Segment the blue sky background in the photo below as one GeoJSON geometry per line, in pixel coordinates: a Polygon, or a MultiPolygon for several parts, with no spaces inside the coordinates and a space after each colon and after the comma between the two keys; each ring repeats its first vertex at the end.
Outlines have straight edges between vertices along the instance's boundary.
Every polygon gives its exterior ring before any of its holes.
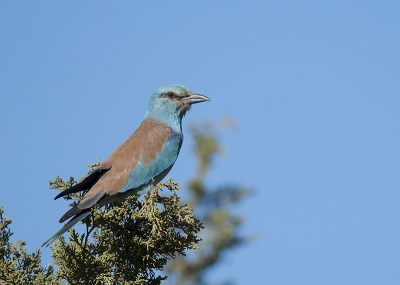
{"type": "MultiPolygon", "coordinates": [[[[107,156],[136,129],[143,117],[149,95],[157,87],[173,83],[183,84],[195,92],[209,96],[213,102],[196,105],[185,118],[184,129],[187,135],[189,122],[217,120],[228,114],[242,126],[238,131],[223,133],[222,142],[227,149],[226,155],[215,163],[214,172],[208,176],[210,185],[233,183],[253,188],[254,194],[236,210],[247,219],[242,233],[256,234],[257,238],[253,243],[225,256],[223,265],[209,273],[209,279],[215,281],[232,280],[239,284],[400,284],[400,1],[117,1],[0,1],[0,203],[13,221],[14,239],[25,238],[31,252],[59,228],[58,220],[68,207],[64,200],[53,201],[56,192],[48,190],[48,181],[58,174],[63,178],[84,176],[88,163],[107,156]]],[[[183,185],[195,172],[191,140],[186,140],[178,160],[170,175],[183,185]]],[[[44,263],[51,263],[49,249],[43,249],[44,263]]]]}

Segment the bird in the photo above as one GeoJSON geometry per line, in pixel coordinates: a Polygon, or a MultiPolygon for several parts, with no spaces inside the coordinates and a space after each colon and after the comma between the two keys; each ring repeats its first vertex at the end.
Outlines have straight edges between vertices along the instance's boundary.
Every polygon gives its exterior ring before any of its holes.
{"type": "Polygon", "coordinates": [[[173,166],[179,154],[183,142],[182,125],[182,119],[193,104],[210,101],[209,97],[194,93],[182,85],[174,84],[158,88],[151,94],[143,121],[133,134],[119,146],[115,150],[110,156],[77,184],[59,193],[54,200],[64,196],[84,190],[88,190],[79,203],[68,211],[58,221],[62,223],[70,219],[63,227],[42,244],[47,247],[72,227],[91,213],[91,208],[97,204],[100,207],[110,203],[119,202],[132,195],[147,195],[151,190],[152,181],[159,183],[169,172],[173,166]]]}

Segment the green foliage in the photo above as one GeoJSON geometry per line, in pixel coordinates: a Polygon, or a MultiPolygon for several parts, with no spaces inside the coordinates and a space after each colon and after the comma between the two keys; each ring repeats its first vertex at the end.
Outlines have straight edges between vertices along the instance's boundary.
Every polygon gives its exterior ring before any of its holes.
{"type": "MultiPolygon", "coordinates": [[[[169,258],[184,254],[189,249],[196,249],[195,245],[200,241],[197,235],[202,227],[200,221],[195,218],[193,211],[189,205],[179,205],[179,196],[175,193],[180,187],[170,179],[163,183],[153,186],[152,192],[142,204],[135,196],[127,198],[121,205],[110,205],[105,208],[96,209],[83,222],[86,228],[86,234],[79,235],[74,229],[70,230],[70,238],[68,242],[62,237],[52,245],[54,261],[58,266],[57,276],[71,284],[158,284],[167,277],[160,274],[169,258]],[[173,194],[163,198],[157,194],[163,189],[169,189],[173,194]]],[[[62,190],[68,186],[61,179],[51,183],[53,188],[62,190]]]]}
{"type": "MultiPolygon", "coordinates": [[[[197,171],[195,175],[189,182],[184,194],[188,193],[188,197],[185,201],[193,207],[197,217],[203,222],[205,229],[201,235],[202,241],[199,245],[199,249],[197,253],[186,257],[180,256],[170,261],[167,269],[167,273],[173,281],[168,283],[179,285],[185,284],[196,285],[206,284],[205,277],[205,273],[219,263],[223,261],[223,255],[231,249],[248,242],[248,238],[244,237],[239,234],[239,228],[242,223],[242,218],[233,212],[233,208],[249,193],[249,189],[242,187],[226,185],[215,187],[209,187],[206,183],[206,175],[210,171],[213,162],[217,156],[224,152],[219,141],[217,133],[221,127],[228,127],[232,128],[236,127],[235,123],[226,118],[219,127],[216,123],[207,123],[191,126],[191,134],[194,139],[194,151],[198,159],[197,171]]],[[[228,279],[224,284],[230,284],[228,279]]]]}
{"type": "Polygon", "coordinates": [[[42,267],[41,264],[40,250],[38,249],[33,254],[28,254],[25,248],[26,243],[24,241],[20,240],[13,244],[9,241],[13,233],[11,231],[9,227],[12,222],[11,219],[2,217],[4,212],[2,207],[0,207],[0,285],[53,285],[62,284],[54,273],[54,266],[50,265],[46,268],[42,267]]]}
{"type": "MultiPolygon", "coordinates": [[[[47,268],[42,268],[39,249],[34,253],[30,255],[24,250],[25,242],[20,240],[16,246],[9,243],[9,239],[12,234],[8,228],[11,222],[9,219],[1,219],[0,238],[1,252],[0,269],[0,285],[11,284],[31,284],[35,285],[60,284],[83,284],[90,285],[111,284],[115,285],[120,284],[132,285],[145,284],[159,284],[168,277],[161,275],[168,259],[181,255],[185,256],[187,250],[196,250],[196,244],[200,241],[198,234],[202,227],[201,222],[195,218],[192,208],[188,205],[180,205],[179,197],[176,193],[180,187],[169,178],[165,183],[154,185],[150,194],[142,203],[134,196],[127,198],[123,203],[94,209],[91,215],[84,219],[85,233],[80,234],[73,229],[69,230],[70,235],[68,241],[63,237],[51,245],[52,253],[57,270],[51,265],[47,268]],[[162,197],[157,193],[167,188],[172,194],[166,197],[162,197]]],[[[72,177],[69,181],[64,181],[57,176],[55,180],[50,182],[51,188],[62,190],[76,183],[72,177]]],[[[84,193],[70,195],[67,199],[79,199],[84,193]]],[[[0,217],[3,212],[1,208],[0,217]]]]}
{"type": "MultiPolygon", "coordinates": [[[[210,189],[205,182],[205,176],[209,172],[216,155],[222,152],[215,130],[215,124],[192,126],[191,131],[194,138],[196,155],[198,159],[198,171],[189,184],[187,203],[181,203],[177,193],[179,186],[170,179],[157,185],[153,185],[151,193],[141,202],[135,196],[127,198],[123,203],[93,209],[91,214],[82,221],[84,225],[84,233],[79,233],[74,229],[70,229],[68,238],[61,237],[51,245],[54,263],[46,267],[41,266],[40,249],[29,255],[25,248],[25,242],[21,240],[13,244],[9,241],[12,234],[9,228],[11,220],[2,217],[3,211],[0,207],[0,285],[20,284],[39,285],[101,285],[105,284],[120,285],[159,284],[169,276],[173,284],[204,284],[204,273],[219,262],[226,251],[246,242],[246,238],[239,235],[238,230],[242,222],[242,218],[232,212],[232,207],[248,193],[247,189],[234,186],[223,186],[210,189]],[[162,198],[158,193],[166,189],[172,193],[162,198]],[[199,251],[186,256],[188,250],[199,251]],[[200,235],[200,231],[203,227],[203,222],[206,228],[200,235]],[[197,210],[195,218],[193,209],[197,210]]],[[[50,184],[50,188],[62,191],[76,184],[76,180],[72,177],[65,181],[58,176],[50,184]]],[[[85,191],[64,196],[72,208],[84,196],[85,191]]],[[[89,172],[100,164],[89,164],[89,172]]]]}

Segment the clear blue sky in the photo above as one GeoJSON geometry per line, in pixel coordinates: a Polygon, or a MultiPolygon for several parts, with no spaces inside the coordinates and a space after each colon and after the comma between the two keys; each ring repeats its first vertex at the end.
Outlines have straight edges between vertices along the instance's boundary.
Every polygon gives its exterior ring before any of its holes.
{"type": "MultiPolygon", "coordinates": [[[[149,95],[157,87],[173,83],[183,84],[195,92],[209,96],[213,102],[196,105],[184,120],[184,132],[190,122],[218,119],[228,114],[240,123],[240,131],[223,133],[222,142],[228,150],[226,156],[218,160],[209,179],[211,186],[229,182],[251,187],[255,194],[237,210],[247,219],[242,232],[257,235],[255,242],[225,256],[224,264],[208,276],[215,281],[229,279],[239,284],[400,284],[400,1],[117,1],[0,1],[0,203],[13,221],[14,239],[25,238],[31,252],[59,228],[58,220],[67,208],[65,200],[53,201],[56,192],[48,190],[48,181],[58,174],[63,178],[84,176],[87,163],[107,156],[136,129],[143,117],[149,95]]],[[[171,176],[182,185],[194,173],[194,166],[190,140],[186,140],[171,176]]],[[[44,249],[44,262],[50,263],[50,250],[44,249]]]]}

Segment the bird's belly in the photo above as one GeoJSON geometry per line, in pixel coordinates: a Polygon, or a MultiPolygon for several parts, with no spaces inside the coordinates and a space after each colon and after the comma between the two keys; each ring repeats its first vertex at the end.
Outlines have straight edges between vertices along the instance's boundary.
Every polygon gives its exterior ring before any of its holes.
{"type": "MultiPolygon", "coordinates": [[[[169,172],[172,169],[173,165],[173,164],[159,174],[155,176],[152,180],[138,187],[134,188],[127,189],[120,192],[129,192],[128,196],[133,195],[140,195],[138,196],[144,195],[144,196],[150,193],[153,179],[154,179],[154,185],[158,184],[169,172]]],[[[129,183],[128,181],[127,185],[129,183]]]]}

